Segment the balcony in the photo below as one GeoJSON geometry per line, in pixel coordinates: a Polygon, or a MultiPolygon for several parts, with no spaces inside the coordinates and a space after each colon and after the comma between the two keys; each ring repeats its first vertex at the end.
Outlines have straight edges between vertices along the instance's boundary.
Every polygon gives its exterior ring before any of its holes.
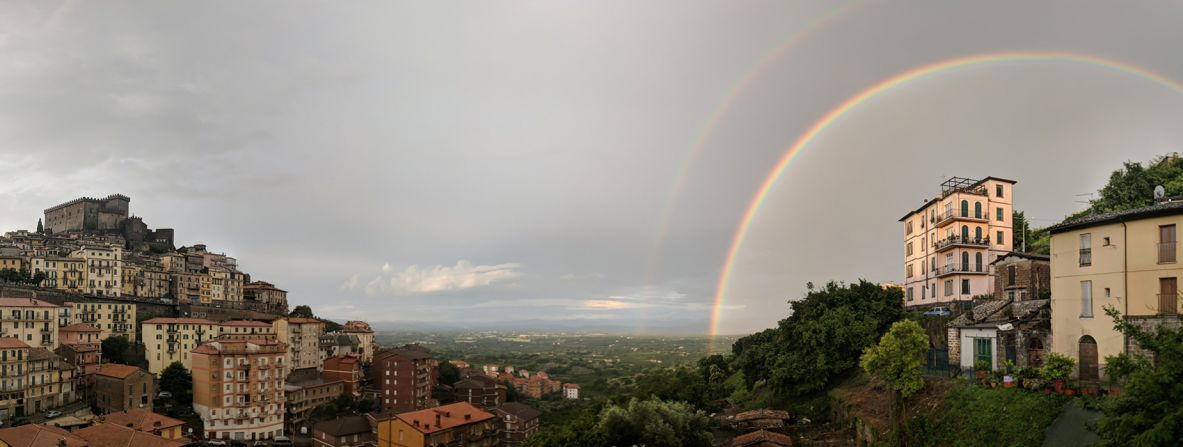
{"type": "Polygon", "coordinates": [[[973,248],[989,248],[990,244],[990,240],[989,237],[981,238],[962,238],[956,235],[954,236],[934,243],[934,252],[939,253],[956,247],[973,248]]]}
{"type": "Polygon", "coordinates": [[[974,215],[968,212],[962,213],[956,210],[945,212],[943,215],[939,216],[935,224],[936,227],[942,227],[955,221],[981,222],[984,223],[989,221],[988,217],[984,214],[974,215]]]}
{"type": "Polygon", "coordinates": [[[1169,294],[1159,294],[1159,315],[1168,316],[1173,316],[1178,315],[1178,302],[1176,293],[1169,294]]]}
{"type": "Polygon", "coordinates": [[[951,275],[964,274],[984,275],[988,273],[984,267],[979,265],[964,265],[955,263],[949,265],[941,266],[937,271],[937,276],[940,277],[951,275]]]}

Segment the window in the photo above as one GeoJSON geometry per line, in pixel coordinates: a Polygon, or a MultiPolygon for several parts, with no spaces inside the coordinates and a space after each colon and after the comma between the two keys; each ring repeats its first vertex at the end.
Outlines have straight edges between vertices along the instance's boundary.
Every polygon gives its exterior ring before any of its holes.
{"type": "Polygon", "coordinates": [[[1080,235],[1079,263],[1080,267],[1091,266],[1091,233],[1085,233],[1080,235]]]}
{"type": "Polygon", "coordinates": [[[1007,284],[1011,286],[1016,285],[1016,265],[1011,265],[1007,267],[1007,284]]]}
{"type": "Polygon", "coordinates": [[[910,241],[906,246],[906,255],[908,256],[912,256],[913,254],[913,245],[910,241]]]}
{"type": "Polygon", "coordinates": [[[1176,225],[1163,225],[1159,227],[1158,260],[1159,263],[1176,263],[1176,225]]]}
{"type": "Polygon", "coordinates": [[[926,261],[927,260],[923,259],[921,261],[921,266],[920,270],[921,272],[925,272],[926,270],[926,261]]]}
{"type": "Polygon", "coordinates": [[[980,242],[982,241],[983,235],[982,228],[980,227],[976,227],[975,230],[975,241],[980,242]]]}
{"type": "Polygon", "coordinates": [[[996,210],[996,220],[1000,222],[1004,220],[1003,208],[1001,207],[997,207],[996,210]]]}
{"type": "Polygon", "coordinates": [[[1159,315],[1178,315],[1177,294],[1177,278],[1173,277],[1160,278],[1159,315]]]}
{"type": "Polygon", "coordinates": [[[981,252],[975,254],[975,271],[978,272],[982,272],[983,270],[983,256],[981,252]]]}
{"type": "Polygon", "coordinates": [[[1092,281],[1081,281],[1081,318],[1093,318],[1092,288],[1092,281]]]}
{"type": "Polygon", "coordinates": [[[993,358],[992,339],[988,338],[974,338],[974,357],[975,363],[980,362],[984,362],[988,365],[988,369],[992,370],[994,366],[992,362],[993,358]]]}
{"type": "Polygon", "coordinates": [[[914,288],[910,287],[907,290],[907,295],[906,300],[909,301],[913,301],[914,297],[914,288]]]}
{"type": "Polygon", "coordinates": [[[908,235],[912,234],[913,230],[913,225],[911,220],[910,220],[905,223],[905,228],[907,236],[908,235]]]}
{"type": "Polygon", "coordinates": [[[944,286],[944,295],[947,296],[952,296],[953,294],[953,281],[951,280],[946,280],[944,286]]]}
{"type": "Polygon", "coordinates": [[[997,231],[996,238],[996,244],[1000,245],[1004,245],[1004,232],[1002,231],[997,231]]]}
{"type": "Polygon", "coordinates": [[[1000,185],[996,185],[996,197],[1000,198],[1004,197],[1004,189],[1003,185],[998,184],[1000,185]]]}
{"type": "Polygon", "coordinates": [[[975,202],[975,206],[974,217],[979,219],[982,218],[982,207],[980,202],[975,202]]]}
{"type": "Polygon", "coordinates": [[[968,201],[964,200],[963,200],[960,205],[961,213],[961,217],[969,217],[969,206],[968,201]]]}
{"type": "Polygon", "coordinates": [[[906,265],[906,277],[910,279],[913,275],[913,264],[910,263],[906,265]]]}
{"type": "Polygon", "coordinates": [[[961,261],[961,267],[960,271],[965,272],[969,271],[969,252],[962,252],[961,261]]]}
{"type": "Polygon", "coordinates": [[[961,282],[961,293],[964,295],[970,294],[970,281],[967,279],[962,279],[961,282]]]}
{"type": "Polygon", "coordinates": [[[963,242],[968,240],[969,236],[969,233],[968,226],[964,225],[961,228],[961,238],[963,242]]]}

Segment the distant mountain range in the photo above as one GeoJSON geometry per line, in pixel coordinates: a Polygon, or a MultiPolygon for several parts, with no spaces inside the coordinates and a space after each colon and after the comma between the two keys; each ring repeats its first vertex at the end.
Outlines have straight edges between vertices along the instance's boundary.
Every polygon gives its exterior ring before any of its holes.
{"type": "Polygon", "coordinates": [[[709,323],[706,319],[669,320],[648,323],[644,328],[624,323],[581,320],[561,320],[528,319],[524,320],[482,322],[464,321],[432,322],[415,321],[397,322],[370,322],[374,331],[518,331],[606,333],[635,335],[636,334],[659,335],[706,335],[709,323]]]}

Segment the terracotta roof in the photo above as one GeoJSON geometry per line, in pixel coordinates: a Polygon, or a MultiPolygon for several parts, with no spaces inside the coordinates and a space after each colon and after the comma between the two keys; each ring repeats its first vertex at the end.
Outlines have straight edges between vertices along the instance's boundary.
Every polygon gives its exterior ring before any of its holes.
{"type": "Polygon", "coordinates": [[[783,434],[762,430],[749,433],[733,438],[731,446],[734,447],[762,446],[775,445],[789,447],[794,445],[791,437],[783,434]]]}
{"type": "Polygon", "coordinates": [[[349,416],[321,422],[314,425],[313,430],[318,432],[322,432],[337,437],[355,434],[369,433],[371,429],[368,419],[364,416],[349,416]]]}
{"type": "Polygon", "coordinates": [[[342,332],[350,332],[371,333],[373,332],[369,324],[363,321],[347,321],[342,328],[342,332]]]}
{"type": "Polygon", "coordinates": [[[99,375],[121,379],[124,379],[137,372],[142,372],[143,370],[134,366],[115,364],[101,364],[96,372],[97,375],[99,375]]]}
{"type": "Polygon", "coordinates": [[[50,359],[56,358],[56,355],[54,353],[43,347],[34,347],[29,350],[28,356],[28,360],[33,361],[45,360],[50,359]]]}
{"type": "Polygon", "coordinates": [[[8,349],[19,348],[29,348],[29,345],[22,341],[16,338],[12,337],[0,337],[0,348],[8,349]]]}
{"type": "Polygon", "coordinates": [[[0,298],[0,307],[36,307],[55,308],[62,307],[57,305],[43,301],[30,298],[0,298]]]}
{"type": "Polygon", "coordinates": [[[573,383],[567,383],[563,385],[564,388],[571,389],[580,389],[580,385],[573,383]]]}
{"type": "Polygon", "coordinates": [[[154,318],[144,321],[140,324],[188,324],[211,325],[218,325],[217,322],[205,319],[193,318],[154,318]]]}
{"type": "Polygon", "coordinates": [[[285,319],[291,324],[318,324],[323,323],[319,320],[311,318],[297,317],[290,317],[285,319]]]}
{"type": "Polygon", "coordinates": [[[477,408],[466,402],[462,402],[429,409],[399,414],[395,416],[414,429],[424,434],[430,434],[474,423],[494,419],[493,415],[477,408]],[[438,415],[439,425],[436,425],[438,415]]]}
{"type": "Polygon", "coordinates": [[[238,327],[271,327],[271,325],[260,321],[248,320],[235,320],[233,321],[228,321],[221,323],[221,326],[238,327]]]}
{"type": "Polygon", "coordinates": [[[59,328],[59,332],[101,332],[101,329],[89,324],[85,323],[76,323],[63,327],[59,328]]]}
{"type": "Polygon", "coordinates": [[[12,447],[59,447],[59,441],[64,440],[67,447],[87,447],[87,441],[58,427],[31,424],[17,427],[0,429],[0,441],[12,447]]]}
{"type": "Polygon", "coordinates": [[[540,411],[521,403],[515,402],[508,402],[497,408],[501,411],[513,415],[522,420],[531,420],[540,416],[540,411]]]}
{"type": "Polygon", "coordinates": [[[119,426],[130,427],[138,430],[150,432],[156,430],[160,430],[182,425],[185,422],[139,408],[133,408],[126,411],[113,413],[108,415],[103,418],[104,422],[119,426]]]}
{"type": "Polygon", "coordinates": [[[1000,256],[990,263],[992,265],[1003,261],[1008,258],[1014,257],[1024,259],[1035,261],[1042,261],[1046,262],[1050,261],[1050,256],[1032,253],[1016,252],[1010,252],[1000,256]]]}
{"type": "Polygon", "coordinates": [[[739,422],[743,421],[761,419],[779,419],[786,420],[790,418],[788,412],[782,410],[762,409],[740,413],[735,416],[735,421],[739,422]]]}
{"type": "Polygon", "coordinates": [[[89,442],[91,447],[183,447],[185,443],[173,440],[169,440],[150,433],[110,423],[100,423],[74,432],[75,435],[89,442]]]}

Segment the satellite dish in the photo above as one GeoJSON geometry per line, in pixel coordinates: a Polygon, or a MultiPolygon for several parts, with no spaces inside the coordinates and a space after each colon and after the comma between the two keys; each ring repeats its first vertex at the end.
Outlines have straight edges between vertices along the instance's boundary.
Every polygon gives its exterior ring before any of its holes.
{"type": "Polygon", "coordinates": [[[1155,187],[1154,192],[1154,199],[1156,200],[1160,200],[1164,198],[1165,194],[1165,190],[1163,186],[1159,185],[1155,187]]]}

